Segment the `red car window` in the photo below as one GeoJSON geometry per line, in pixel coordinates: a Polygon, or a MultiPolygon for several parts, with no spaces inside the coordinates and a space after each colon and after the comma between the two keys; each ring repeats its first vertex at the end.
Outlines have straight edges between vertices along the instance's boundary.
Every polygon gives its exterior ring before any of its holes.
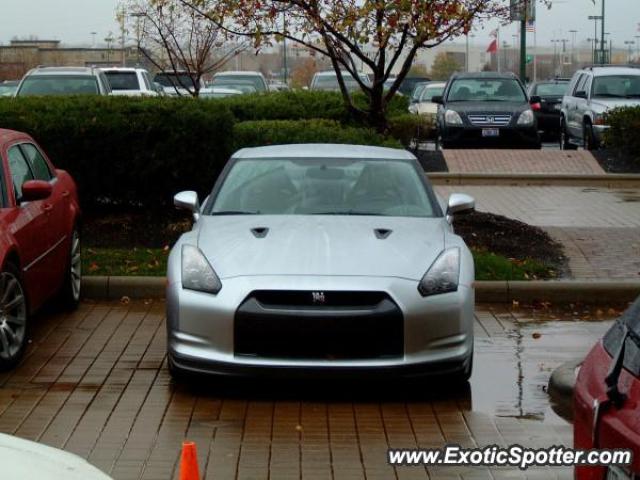
{"type": "Polygon", "coordinates": [[[25,156],[28,160],[35,179],[39,180],[50,181],[52,177],[52,174],[46,161],[38,149],[33,144],[27,143],[23,143],[21,147],[25,156]]]}
{"type": "Polygon", "coordinates": [[[32,171],[18,146],[9,148],[8,157],[9,168],[15,192],[16,192],[16,202],[22,197],[22,186],[26,181],[35,179],[34,178],[32,171]]]}

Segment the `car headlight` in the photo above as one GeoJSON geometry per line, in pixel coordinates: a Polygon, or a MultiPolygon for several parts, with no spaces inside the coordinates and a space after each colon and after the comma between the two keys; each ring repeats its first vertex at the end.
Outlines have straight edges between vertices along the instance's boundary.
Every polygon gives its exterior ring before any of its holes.
{"type": "Polygon", "coordinates": [[[193,245],[183,245],[182,250],[182,287],[186,289],[215,294],[219,292],[222,287],[221,281],[204,255],[199,248],[193,245]]]}
{"type": "Polygon", "coordinates": [[[519,117],[517,123],[517,125],[522,126],[528,126],[533,125],[535,118],[533,111],[529,109],[522,112],[519,117]]]}
{"type": "Polygon", "coordinates": [[[445,250],[439,255],[422,278],[418,286],[419,293],[424,297],[434,295],[457,291],[459,279],[460,265],[460,250],[457,246],[445,250]]]}
{"type": "Polygon", "coordinates": [[[455,126],[459,126],[463,125],[463,122],[461,117],[458,112],[457,112],[453,110],[446,110],[445,113],[445,123],[448,125],[455,126]]]}

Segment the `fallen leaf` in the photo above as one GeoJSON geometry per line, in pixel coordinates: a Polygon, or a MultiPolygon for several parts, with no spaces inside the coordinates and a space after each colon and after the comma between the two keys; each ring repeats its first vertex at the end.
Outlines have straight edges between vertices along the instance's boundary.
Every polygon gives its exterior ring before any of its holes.
{"type": "Polygon", "coordinates": [[[541,338],[542,334],[538,332],[534,332],[532,335],[533,340],[534,339],[538,339],[541,338]]]}

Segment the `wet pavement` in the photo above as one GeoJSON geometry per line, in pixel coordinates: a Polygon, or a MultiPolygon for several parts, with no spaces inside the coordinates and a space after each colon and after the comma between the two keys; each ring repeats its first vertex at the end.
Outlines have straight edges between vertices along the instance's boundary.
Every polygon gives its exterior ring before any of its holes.
{"type": "Polygon", "coordinates": [[[173,384],[166,369],[163,302],[85,303],[73,314],[41,314],[35,323],[32,342],[26,360],[13,372],[0,374],[0,432],[13,434],[77,453],[117,479],[174,479],[182,439],[195,440],[203,479],[295,479],[514,478],[572,478],[571,469],[514,470],[461,467],[390,467],[386,462],[387,448],[440,447],[449,442],[469,446],[521,444],[531,446],[572,445],[571,426],[551,410],[545,388],[551,371],[562,362],[584,355],[609,326],[616,310],[551,309],[533,310],[525,307],[479,306],[476,315],[475,370],[469,385],[460,389],[428,381],[375,383],[315,381],[302,382],[202,381],[192,384],[173,384]]]}

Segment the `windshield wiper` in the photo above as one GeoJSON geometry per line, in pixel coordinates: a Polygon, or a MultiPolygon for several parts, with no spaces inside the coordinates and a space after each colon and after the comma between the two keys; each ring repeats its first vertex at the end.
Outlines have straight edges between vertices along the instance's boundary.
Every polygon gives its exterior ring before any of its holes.
{"type": "Polygon", "coordinates": [[[213,212],[209,215],[223,216],[221,215],[256,215],[261,213],[258,211],[254,212],[242,211],[219,211],[217,212],[213,212]]]}

